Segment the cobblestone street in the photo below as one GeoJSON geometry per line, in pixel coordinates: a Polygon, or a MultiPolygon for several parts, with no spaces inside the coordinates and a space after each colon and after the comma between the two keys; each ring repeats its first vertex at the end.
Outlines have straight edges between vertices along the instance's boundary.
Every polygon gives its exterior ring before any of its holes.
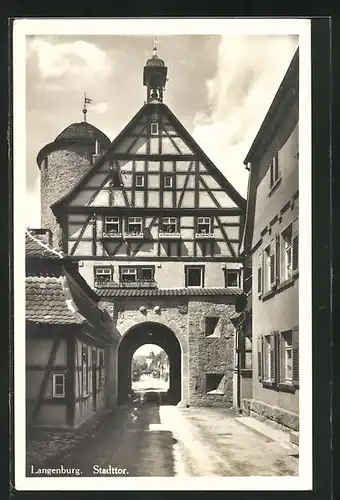
{"type": "MultiPolygon", "coordinates": [[[[275,441],[241,424],[242,420],[229,410],[209,408],[195,408],[181,409],[171,405],[160,405],[156,402],[142,402],[139,398],[130,406],[117,411],[111,418],[107,418],[104,424],[98,431],[71,450],[69,454],[45,463],[44,467],[63,467],[67,469],[80,469],[83,476],[113,475],[138,476],[249,476],[263,475],[268,476],[298,475],[298,462],[293,445],[275,441]]],[[[39,469],[33,468],[27,463],[27,473],[39,476],[39,469]]]]}

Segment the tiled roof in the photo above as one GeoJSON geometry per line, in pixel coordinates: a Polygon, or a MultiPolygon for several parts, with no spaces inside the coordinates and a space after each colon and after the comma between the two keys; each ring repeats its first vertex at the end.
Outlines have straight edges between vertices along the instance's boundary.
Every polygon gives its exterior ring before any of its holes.
{"type": "Polygon", "coordinates": [[[26,230],[25,235],[26,253],[26,257],[44,258],[53,259],[62,259],[66,256],[64,253],[51,247],[49,244],[44,242],[40,239],[31,234],[29,230],[26,230]]]}
{"type": "Polygon", "coordinates": [[[94,141],[96,139],[100,140],[104,146],[108,146],[111,141],[104,133],[94,126],[87,122],[80,122],[71,124],[67,127],[56,137],[55,141],[62,139],[73,140],[77,139],[88,140],[94,141]]]}
{"type": "Polygon", "coordinates": [[[243,291],[239,288],[188,288],[166,289],[121,289],[97,288],[95,290],[98,296],[103,297],[124,297],[147,296],[225,296],[242,295],[243,291]]]}
{"type": "Polygon", "coordinates": [[[71,294],[69,293],[65,276],[56,277],[42,276],[28,276],[26,279],[26,320],[33,323],[40,324],[82,324],[87,320],[79,313],[74,305],[71,294]]]}

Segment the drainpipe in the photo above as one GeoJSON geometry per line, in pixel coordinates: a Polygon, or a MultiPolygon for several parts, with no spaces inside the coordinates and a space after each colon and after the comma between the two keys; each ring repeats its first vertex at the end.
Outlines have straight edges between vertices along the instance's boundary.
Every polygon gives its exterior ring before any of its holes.
{"type": "Polygon", "coordinates": [[[241,404],[241,396],[240,391],[241,393],[240,386],[241,381],[240,370],[240,330],[241,326],[239,324],[236,331],[237,335],[236,334],[237,339],[237,406],[238,410],[240,410],[241,404]]]}

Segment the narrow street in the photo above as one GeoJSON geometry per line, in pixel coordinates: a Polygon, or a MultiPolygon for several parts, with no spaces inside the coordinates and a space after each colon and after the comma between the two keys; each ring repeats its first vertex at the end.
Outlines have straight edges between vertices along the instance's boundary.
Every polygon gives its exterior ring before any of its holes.
{"type": "Polygon", "coordinates": [[[298,461],[292,457],[292,450],[241,424],[231,410],[212,408],[194,408],[182,409],[155,401],[142,400],[136,397],[134,402],[128,407],[118,410],[97,433],[79,445],[60,461],[46,464],[46,467],[80,468],[83,476],[115,475],[126,476],[215,476],[297,475],[298,461]]]}

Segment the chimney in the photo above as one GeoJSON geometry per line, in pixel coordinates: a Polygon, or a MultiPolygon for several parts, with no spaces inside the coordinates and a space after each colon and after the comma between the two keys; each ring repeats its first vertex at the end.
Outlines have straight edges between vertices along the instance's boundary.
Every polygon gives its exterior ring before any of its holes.
{"type": "Polygon", "coordinates": [[[53,237],[52,233],[50,229],[44,229],[41,228],[37,229],[29,229],[30,233],[45,243],[50,244],[48,245],[52,246],[52,237],[53,237]]]}

